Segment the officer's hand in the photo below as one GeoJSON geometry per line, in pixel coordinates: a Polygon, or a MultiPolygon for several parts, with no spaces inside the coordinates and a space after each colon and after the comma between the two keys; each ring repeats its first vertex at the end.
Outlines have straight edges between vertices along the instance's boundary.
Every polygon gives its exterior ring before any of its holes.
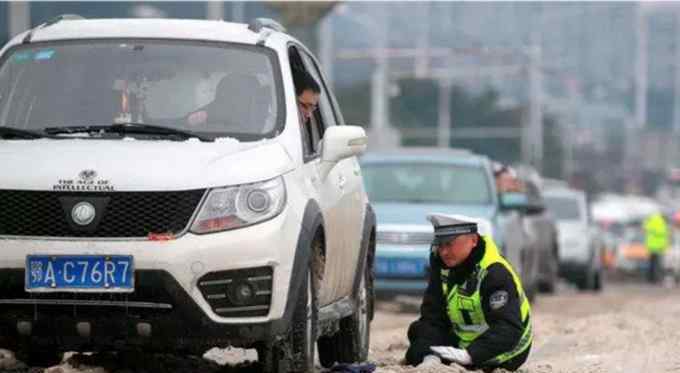
{"type": "Polygon", "coordinates": [[[417,368],[422,368],[436,366],[436,365],[441,364],[441,360],[438,356],[434,355],[427,355],[419,365],[417,365],[417,368]]]}
{"type": "Polygon", "coordinates": [[[443,359],[449,360],[457,363],[463,365],[469,365],[472,363],[471,358],[467,351],[464,349],[460,349],[452,347],[446,346],[433,346],[429,348],[439,356],[443,359]]]}

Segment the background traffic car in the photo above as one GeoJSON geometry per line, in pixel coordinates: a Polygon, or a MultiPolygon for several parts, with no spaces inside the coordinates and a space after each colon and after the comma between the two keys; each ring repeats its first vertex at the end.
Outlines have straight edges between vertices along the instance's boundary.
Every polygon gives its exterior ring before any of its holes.
{"type": "Polygon", "coordinates": [[[434,212],[441,213],[462,214],[488,220],[493,230],[492,237],[521,274],[522,269],[521,256],[525,248],[524,231],[519,213],[520,206],[502,205],[496,188],[488,158],[463,149],[403,148],[392,152],[368,153],[361,160],[366,190],[376,213],[378,223],[375,267],[376,273],[376,292],[389,293],[422,292],[426,286],[433,230],[425,215],[434,212]]]}
{"type": "Polygon", "coordinates": [[[602,254],[604,250],[604,243],[596,234],[592,221],[589,216],[589,211],[585,193],[579,190],[563,187],[557,187],[546,190],[544,195],[547,207],[557,220],[559,243],[559,271],[561,275],[578,286],[581,290],[601,290],[603,286],[604,276],[602,264],[602,254]]]}
{"type": "Polygon", "coordinates": [[[524,165],[515,167],[524,187],[524,191],[527,196],[528,205],[523,214],[523,220],[531,250],[527,251],[527,257],[525,261],[532,268],[528,271],[532,275],[524,281],[531,282],[531,286],[535,286],[537,290],[550,293],[554,291],[558,278],[559,245],[557,223],[552,213],[546,209],[543,193],[543,181],[540,175],[534,168],[524,165]]]}

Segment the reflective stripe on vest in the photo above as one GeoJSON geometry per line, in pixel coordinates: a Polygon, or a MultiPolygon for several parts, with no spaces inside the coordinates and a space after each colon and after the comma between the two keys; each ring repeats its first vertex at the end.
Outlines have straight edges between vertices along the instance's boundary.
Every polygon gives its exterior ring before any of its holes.
{"type": "Polygon", "coordinates": [[[489,329],[483,313],[480,291],[481,284],[487,273],[488,268],[492,265],[498,263],[504,266],[511,274],[519,295],[520,303],[521,319],[524,324],[524,329],[521,338],[513,349],[489,360],[481,365],[499,365],[524,352],[532,342],[532,331],[530,319],[530,305],[526,297],[520,280],[512,267],[500,254],[493,240],[487,236],[483,236],[485,243],[485,253],[470,277],[460,286],[456,285],[448,289],[448,278],[449,270],[441,269],[443,291],[447,298],[447,313],[453,325],[454,332],[460,340],[459,348],[466,348],[477,338],[489,329]],[[472,293],[465,292],[469,281],[476,281],[476,285],[472,293]]]}

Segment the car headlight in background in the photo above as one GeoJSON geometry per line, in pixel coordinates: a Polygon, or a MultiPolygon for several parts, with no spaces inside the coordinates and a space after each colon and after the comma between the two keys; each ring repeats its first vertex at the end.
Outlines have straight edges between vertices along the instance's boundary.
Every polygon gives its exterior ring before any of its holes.
{"type": "Polygon", "coordinates": [[[211,190],[192,225],[191,231],[199,234],[216,232],[248,226],[271,218],[279,214],[283,208],[285,201],[285,186],[282,178],[278,177],[267,181],[215,189],[211,190]]]}

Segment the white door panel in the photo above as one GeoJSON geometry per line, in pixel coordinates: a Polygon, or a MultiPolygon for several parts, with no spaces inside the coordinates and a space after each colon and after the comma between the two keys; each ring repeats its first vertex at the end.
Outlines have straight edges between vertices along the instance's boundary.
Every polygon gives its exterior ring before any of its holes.
{"type": "Polygon", "coordinates": [[[342,171],[345,181],[343,193],[343,208],[346,219],[346,224],[344,228],[345,252],[343,256],[344,266],[347,270],[343,271],[343,277],[341,290],[343,295],[350,295],[353,289],[354,276],[358,268],[361,250],[361,244],[365,211],[364,202],[362,197],[364,193],[363,184],[359,167],[358,162],[355,157],[351,157],[342,161],[338,165],[342,171]]]}
{"type": "Polygon", "coordinates": [[[326,262],[323,280],[321,286],[319,298],[320,304],[324,305],[328,304],[339,297],[341,292],[339,287],[342,270],[342,257],[344,241],[342,229],[338,229],[343,226],[345,221],[342,205],[342,194],[339,186],[340,172],[335,168],[331,171],[325,180],[322,180],[319,170],[319,159],[309,163],[315,182],[315,188],[317,189],[319,197],[318,201],[321,208],[325,226],[326,244],[326,262]]]}

